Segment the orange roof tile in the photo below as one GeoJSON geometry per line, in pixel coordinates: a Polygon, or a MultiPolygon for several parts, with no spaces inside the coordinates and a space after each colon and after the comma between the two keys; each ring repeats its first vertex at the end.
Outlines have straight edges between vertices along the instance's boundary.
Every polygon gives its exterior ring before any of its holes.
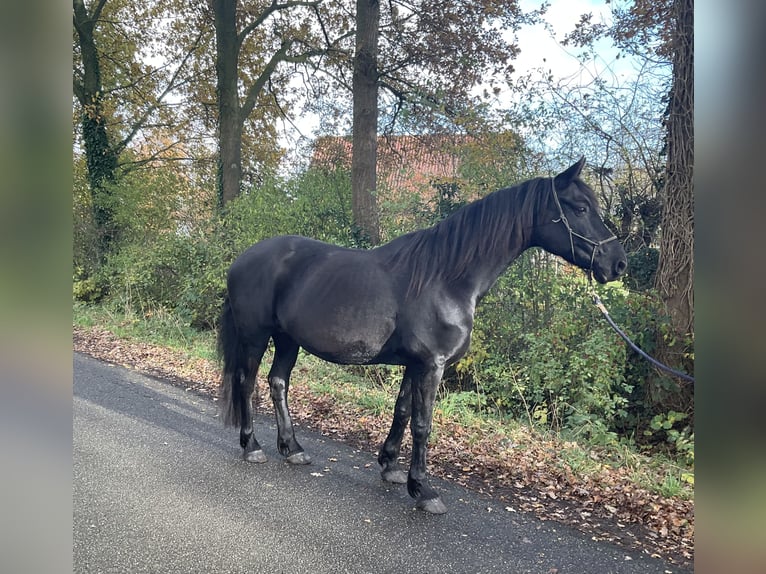
{"type": "MultiPolygon", "coordinates": [[[[458,177],[459,158],[455,147],[466,142],[468,136],[453,136],[429,135],[427,136],[382,136],[378,138],[377,180],[379,191],[387,194],[398,195],[402,193],[422,191],[430,182],[450,180],[458,177]]],[[[318,139],[315,144],[311,164],[315,167],[351,167],[352,143],[350,137],[336,137],[326,136],[318,139]]]]}

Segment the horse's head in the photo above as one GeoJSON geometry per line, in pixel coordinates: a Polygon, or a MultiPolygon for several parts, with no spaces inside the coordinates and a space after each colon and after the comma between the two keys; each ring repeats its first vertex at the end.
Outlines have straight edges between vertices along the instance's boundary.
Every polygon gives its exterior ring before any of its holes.
{"type": "Polygon", "coordinates": [[[559,256],[585,270],[591,270],[594,278],[601,284],[614,280],[624,273],[627,267],[626,255],[621,244],[605,225],[600,215],[595,195],[590,187],[578,177],[586,160],[583,156],[578,162],[548,181],[548,199],[536,226],[533,242],[544,249],[559,256]]]}

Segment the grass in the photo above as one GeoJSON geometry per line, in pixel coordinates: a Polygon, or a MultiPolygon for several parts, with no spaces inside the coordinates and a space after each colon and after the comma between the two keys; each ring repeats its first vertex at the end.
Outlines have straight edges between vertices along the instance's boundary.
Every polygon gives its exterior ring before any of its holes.
{"type": "MultiPolygon", "coordinates": [[[[692,499],[694,494],[694,471],[664,455],[649,456],[640,452],[627,440],[591,443],[581,437],[567,436],[555,433],[543,425],[503,417],[487,405],[492,402],[480,392],[462,392],[450,393],[440,390],[434,413],[434,440],[438,440],[441,422],[457,423],[470,442],[478,441],[489,431],[500,440],[521,449],[535,441],[554,441],[562,445],[557,455],[557,464],[579,475],[595,474],[606,465],[616,468],[627,468],[634,483],[652,492],[671,498],[692,499]]],[[[73,325],[83,327],[99,326],[122,338],[145,342],[181,351],[190,356],[211,360],[216,358],[214,332],[200,332],[187,326],[175,315],[163,309],[135,309],[117,310],[113,308],[75,303],[73,307],[73,325]]],[[[349,367],[330,364],[301,351],[294,378],[304,384],[315,394],[329,396],[373,416],[390,416],[394,407],[402,372],[400,367],[377,366],[365,367],[349,367]]],[[[264,364],[270,364],[270,349],[264,359],[264,364]]]]}
{"type": "Polygon", "coordinates": [[[73,306],[73,325],[83,327],[99,326],[108,330],[121,338],[138,340],[182,351],[192,356],[212,360],[216,359],[216,350],[215,333],[198,331],[183,323],[179,318],[169,311],[159,308],[140,310],[128,307],[119,311],[107,306],[94,306],[76,302],[73,306]]]}
{"type": "Polygon", "coordinates": [[[398,387],[392,387],[390,377],[386,377],[387,367],[350,367],[331,364],[321,360],[301,350],[299,358],[299,370],[307,372],[302,378],[310,390],[318,394],[330,396],[344,403],[349,403],[359,407],[369,414],[377,415],[391,413],[394,407],[398,387]]]}

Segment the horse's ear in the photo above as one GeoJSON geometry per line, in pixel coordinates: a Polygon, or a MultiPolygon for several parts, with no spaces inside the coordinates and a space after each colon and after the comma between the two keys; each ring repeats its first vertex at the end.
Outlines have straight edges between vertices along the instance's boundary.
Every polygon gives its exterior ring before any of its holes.
{"type": "Polygon", "coordinates": [[[585,163],[585,156],[582,156],[579,161],[574,164],[564,171],[559,174],[555,177],[555,183],[556,187],[563,188],[567,187],[573,180],[579,176],[585,163]]]}

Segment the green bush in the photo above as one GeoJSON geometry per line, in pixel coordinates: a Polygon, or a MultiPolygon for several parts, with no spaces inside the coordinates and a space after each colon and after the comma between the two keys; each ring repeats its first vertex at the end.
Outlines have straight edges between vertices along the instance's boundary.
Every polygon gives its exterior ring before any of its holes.
{"type": "Polygon", "coordinates": [[[333,243],[347,245],[351,243],[351,195],[350,178],[347,172],[340,170],[330,172],[311,170],[288,181],[275,177],[268,178],[263,184],[244,193],[228,204],[216,232],[220,240],[227,245],[232,252],[238,254],[254,243],[271,236],[287,234],[297,234],[333,243]]]}
{"type": "MultiPolygon", "coordinates": [[[[242,194],[230,203],[220,216],[213,217],[205,229],[189,229],[179,224],[173,215],[178,208],[178,197],[169,191],[161,192],[151,189],[150,183],[164,183],[172,190],[172,181],[165,181],[155,172],[150,182],[128,176],[114,185],[113,196],[121,207],[115,211],[115,219],[121,231],[118,240],[100,267],[88,260],[94,271],[87,272],[77,265],[73,290],[74,298],[84,301],[106,300],[111,304],[146,312],[159,308],[174,311],[186,324],[202,329],[215,326],[225,292],[226,272],[232,261],[249,246],[269,236],[284,234],[300,234],[342,244],[351,244],[350,183],[347,173],[340,171],[327,173],[310,171],[290,181],[271,176],[260,186],[242,194]]],[[[87,194],[82,192],[74,219],[82,223],[79,238],[83,245],[87,245],[87,194]]],[[[84,249],[81,260],[87,259],[84,249]]]]}
{"type": "MultiPolygon", "coordinates": [[[[470,350],[447,378],[447,386],[457,392],[479,387],[487,396],[488,404],[501,412],[552,428],[586,436],[591,441],[611,441],[622,435],[643,440],[641,430],[648,428],[653,416],[667,410],[667,402],[658,399],[657,387],[667,383],[667,378],[655,376],[649,364],[631,350],[612,330],[592,302],[589,285],[585,276],[552,256],[533,250],[526,253],[504,274],[478,307],[470,350]]],[[[619,281],[597,287],[600,297],[617,323],[641,347],[651,353],[667,324],[657,300],[649,293],[630,292],[619,281]]],[[[673,393],[670,384],[665,392],[673,393]]]]}
{"type": "Polygon", "coordinates": [[[643,246],[636,251],[627,253],[628,265],[628,271],[624,279],[625,284],[632,289],[639,291],[645,291],[652,288],[654,281],[659,261],[659,250],[655,248],[643,246]]]}
{"type": "Polygon", "coordinates": [[[684,423],[689,416],[685,413],[681,413],[671,410],[666,413],[658,414],[653,417],[651,421],[648,429],[644,431],[644,435],[648,437],[656,437],[664,442],[675,455],[683,460],[686,465],[691,467],[694,463],[694,433],[690,425],[684,423]]]}
{"type": "Polygon", "coordinates": [[[93,280],[87,281],[98,268],[100,261],[100,255],[98,247],[100,240],[93,216],[93,203],[87,180],[86,169],[84,160],[73,161],[73,266],[74,294],[75,298],[85,301],[99,300],[99,289],[93,280]]]}
{"type": "Polygon", "coordinates": [[[129,308],[135,312],[146,313],[161,309],[175,312],[186,324],[201,329],[213,327],[219,313],[225,290],[225,274],[228,262],[223,251],[215,247],[207,239],[167,233],[158,237],[149,245],[126,244],[116,253],[109,257],[94,279],[96,284],[109,284],[109,304],[129,308]]]}

